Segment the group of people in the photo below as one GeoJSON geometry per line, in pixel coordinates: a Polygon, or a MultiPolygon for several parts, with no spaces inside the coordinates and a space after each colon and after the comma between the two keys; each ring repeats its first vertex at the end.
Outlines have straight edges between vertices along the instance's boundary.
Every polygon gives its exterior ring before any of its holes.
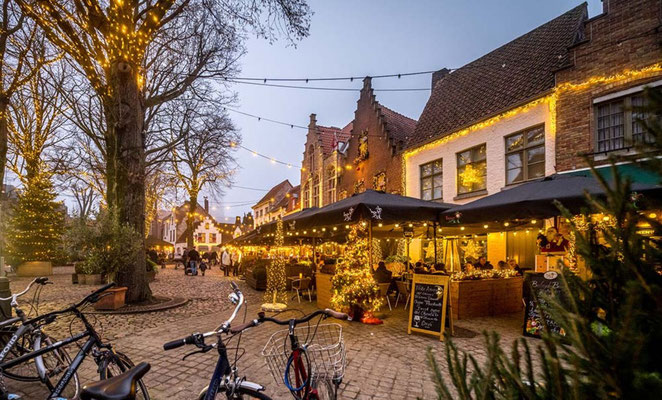
{"type": "Polygon", "coordinates": [[[198,269],[203,277],[207,269],[217,265],[220,260],[220,268],[224,272],[224,276],[230,276],[231,274],[237,277],[240,273],[241,253],[236,250],[231,252],[226,248],[223,249],[219,258],[217,251],[206,252],[201,256],[194,246],[191,250],[184,248],[181,255],[181,261],[185,268],[185,275],[198,275],[198,269]]]}
{"type": "Polygon", "coordinates": [[[510,269],[515,270],[519,275],[523,274],[523,268],[520,267],[517,262],[514,258],[509,259],[507,262],[503,261],[499,261],[496,268],[488,261],[485,256],[481,256],[477,262],[473,263],[467,262],[463,267],[464,272],[471,272],[477,270],[505,270],[510,269]]]}

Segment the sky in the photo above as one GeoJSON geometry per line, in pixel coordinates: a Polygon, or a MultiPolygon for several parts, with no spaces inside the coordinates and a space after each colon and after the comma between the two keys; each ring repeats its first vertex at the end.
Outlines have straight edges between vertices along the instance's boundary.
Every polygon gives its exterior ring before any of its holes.
{"type": "MultiPolygon", "coordinates": [[[[240,61],[240,77],[283,78],[347,77],[426,71],[459,67],[522,35],[582,3],[578,0],[489,0],[451,0],[383,1],[313,0],[309,3],[314,14],[311,20],[310,35],[293,46],[284,39],[272,44],[253,37],[246,42],[247,53],[240,61]]],[[[361,80],[335,82],[287,83],[293,85],[356,88],[356,92],[292,89],[236,84],[230,88],[238,94],[235,109],[265,118],[306,126],[311,112],[317,115],[318,125],[343,127],[353,119],[361,80]]],[[[258,157],[243,149],[238,149],[236,155],[240,168],[234,177],[235,186],[267,190],[287,178],[294,185],[299,184],[300,168],[307,130],[262,121],[230,111],[230,115],[242,135],[242,146],[277,160],[293,164],[292,168],[258,157]]],[[[213,212],[221,221],[250,211],[251,206],[267,192],[234,187],[226,190],[222,200],[212,200],[213,212]]],[[[431,92],[427,90],[407,92],[376,92],[377,100],[382,104],[411,118],[418,119],[431,92]]],[[[430,88],[431,75],[427,74],[408,78],[373,79],[373,89],[410,88],[430,88]]],[[[589,17],[601,13],[601,0],[588,0],[589,17]]]]}

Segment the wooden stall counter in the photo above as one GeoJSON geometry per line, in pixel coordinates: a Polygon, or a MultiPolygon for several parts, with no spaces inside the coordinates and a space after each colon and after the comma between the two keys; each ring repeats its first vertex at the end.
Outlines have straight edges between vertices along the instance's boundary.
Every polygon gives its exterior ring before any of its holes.
{"type": "Polygon", "coordinates": [[[333,276],[332,274],[316,273],[316,282],[317,304],[318,309],[332,308],[331,304],[332,290],[332,285],[331,280],[333,276]]]}
{"type": "Polygon", "coordinates": [[[518,276],[507,278],[472,280],[452,281],[450,287],[452,314],[455,320],[498,315],[517,312],[522,310],[523,277],[518,276]]]}

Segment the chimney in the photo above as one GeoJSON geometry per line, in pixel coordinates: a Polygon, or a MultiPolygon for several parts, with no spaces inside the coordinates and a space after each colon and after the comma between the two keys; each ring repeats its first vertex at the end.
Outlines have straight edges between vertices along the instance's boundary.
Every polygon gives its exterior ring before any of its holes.
{"type": "Polygon", "coordinates": [[[433,90],[436,84],[436,83],[450,73],[450,70],[446,68],[443,68],[439,70],[432,73],[431,87],[433,90]]]}
{"type": "Polygon", "coordinates": [[[373,79],[369,76],[366,76],[363,80],[363,89],[367,90],[371,89],[371,79],[373,79]]]}
{"type": "Polygon", "coordinates": [[[207,196],[204,196],[204,208],[207,213],[209,212],[209,204],[207,196]]]}
{"type": "Polygon", "coordinates": [[[310,116],[309,128],[317,126],[316,125],[316,115],[315,113],[311,113],[310,116]]]}
{"type": "Polygon", "coordinates": [[[602,12],[604,13],[602,14],[607,14],[609,10],[609,0],[601,0],[602,2],[603,8],[602,12]]]}

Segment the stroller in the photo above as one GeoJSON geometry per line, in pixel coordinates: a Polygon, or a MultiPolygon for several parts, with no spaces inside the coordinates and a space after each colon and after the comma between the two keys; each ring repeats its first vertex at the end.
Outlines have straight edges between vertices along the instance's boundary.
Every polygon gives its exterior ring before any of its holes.
{"type": "Polygon", "coordinates": [[[206,269],[208,269],[208,268],[207,264],[203,261],[202,261],[199,266],[199,268],[202,274],[203,277],[205,274],[206,269]]]}
{"type": "MultiPolygon", "coordinates": [[[[190,261],[185,267],[185,275],[189,275],[196,276],[198,275],[198,270],[196,266],[195,268],[195,261],[190,261]]],[[[204,276],[204,271],[203,274],[204,276]]]]}

